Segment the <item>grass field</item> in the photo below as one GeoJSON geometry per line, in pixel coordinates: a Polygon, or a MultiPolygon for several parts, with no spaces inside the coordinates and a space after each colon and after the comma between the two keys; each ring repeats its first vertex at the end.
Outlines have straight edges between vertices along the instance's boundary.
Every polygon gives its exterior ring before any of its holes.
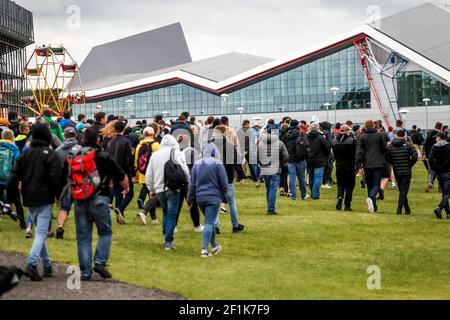
{"type": "MultiPolygon", "coordinates": [[[[423,192],[425,184],[425,172],[422,164],[418,164],[415,170],[410,200],[413,213],[411,217],[395,215],[397,191],[386,190],[386,200],[380,203],[380,213],[368,215],[364,200],[366,191],[357,186],[354,201],[354,213],[338,213],[334,210],[336,189],[322,191],[322,200],[316,202],[284,199],[278,199],[278,216],[265,216],[264,189],[257,190],[253,184],[237,187],[237,197],[241,223],[245,224],[247,230],[241,234],[232,234],[229,215],[221,215],[222,233],[217,240],[225,247],[221,255],[208,259],[200,258],[200,234],[194,234],[188,211],[183,210],[175,241],[178,251],[168,253],[163,250],[160,226],[139,226],[136,217],[136,204],[129,208],[126,227],[115,224],[110,269],[116,279],[147,287],[154,287],[179,293],[191,299],[450,299],[450,221],[435,219],[432,212],[440,197],[436,189],[429,194],[423,192]],[[381,269],[381,290],[368,290],[366,284],[368,276],[367,269],[369,265],[378,265],[381,269]]],[[[31,244],[12,221],[4,218],[0,223],[0,250],[28,253],[31,244]]],[[[50,240],[50,252],[53,260],[77,265],[76,247],[72,217],[67,225],[65,242],[50,240]]]]}

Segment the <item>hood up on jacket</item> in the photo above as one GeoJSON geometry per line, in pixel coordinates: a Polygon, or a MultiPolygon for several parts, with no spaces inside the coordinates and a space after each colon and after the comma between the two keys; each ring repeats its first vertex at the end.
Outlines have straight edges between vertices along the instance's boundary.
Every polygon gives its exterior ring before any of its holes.
{"type": "Polygon", "coordinates": [[[177,141],[174,136],[173,136],[169,134],[165,134],[163,138],[160,145],[161,149],[168,148],[172,149],[175,148],[179,149],[179,145],[177,141]]]}
{"type": "Polygon", "coordinates": [[[7,148],[14,153],[18,153],[20,152],[18,146],[12,142],[8,140],[0,140],[0,147],[4,147],[7,148]]]}
{"type": "Polygon", "coordinates": [[[278,135],[265,132],[261,135],[260,140],[260,142],[266,144],[273,144],[279,141],[279,139],[278,135]]]}
{"type": "Polygon", "coordinates": [[[76,145],[78,144],[78,143],[77,139],[73,138],[71,138],[66,140],[65,140],[61,146],[61,148],[66,150],[70,149],[76,145]]]}
{"type": "Polygon", "coordinates": [[[214,143],[210,142],[204,147],[203,153],[202,154],[204,159],[210,158],[219,159],[220,159],[220,153],[217,147],[214,143]]]}
{"type": "Polygon", "coordinates": [[[392,140],[391,144],[396,147],[399,147],[405,144],[408,141],[405,139],[400,139],[396,138],[392,140]]]}

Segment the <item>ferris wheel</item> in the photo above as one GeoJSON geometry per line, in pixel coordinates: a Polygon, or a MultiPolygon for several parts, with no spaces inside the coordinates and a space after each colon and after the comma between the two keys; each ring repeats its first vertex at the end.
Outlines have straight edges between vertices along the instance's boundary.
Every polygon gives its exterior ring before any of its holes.
{"type": "Polygon", "coordinates": [[[40,115],[44,109],[48,108],[56,115],[62,115],[63,111],[71,110],[74,104],[84,103],[84,93],[71,94],[71,88],[75,77],[79,77],[78,70],[78,65],[63,45],[57,47],[47,46],[37,47],[28,61],[25,69],[25,73],[32,96],[25,102],[28,108],[36,114],[40,115]]]}

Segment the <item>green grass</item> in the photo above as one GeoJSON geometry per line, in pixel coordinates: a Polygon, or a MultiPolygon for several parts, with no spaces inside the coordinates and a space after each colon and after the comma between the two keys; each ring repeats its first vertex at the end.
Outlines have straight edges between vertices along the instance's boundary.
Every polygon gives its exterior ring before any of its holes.
{"type": "MultiPolygon", "coordinates": [[[[126,227],[114,225],[114,232],[110,268],[116,279],[145,287],[154,287],[179,293],[191,299],[448,299],[450,295],[450,222],[433,218],[432,212],[440,197],[436,189],[429,194],[424,194],[425,172],[421,163],[416,166],[410,198],[413,215],[409,217],[395,215],[397,191],[386,190],[386,200],[380,203],[380,213],[375,215],[368,214],[364,200],[366,191],[357,186],[354,201],[354,213],[338,213],[334,210],[336,189],[322,191],[322,200],[316,202],[284,199],[278,199],[277,208],[279,216],[265,216],[264,189],[257,190],[253,184],[237,187],[237,196],[241,222],[247,226],[244,234],[232,234],[229,215],[221,216],[222,234],[217,237],[224,249],[221,254],[210,259],[200,259],[200,234],[194,234],[188,211],[184,210],[180,219],[179,232],[175,236],[176,252],[167,252],[163,250],[160,226],[139,226],[135,217],[136,211],[135,202],[128,212],[126,227]],[[381,267],[382,290],[367,290],[368,265],[377,265],[381,267]]],[[[0,250],[27,253],[31,244],[13,222],[4,218],[0,223],[0,250]]],[[[61,242],[50,240],[50,252],[53,260],[77,265],[74,225],[71,217],[66,229],[67,240],[61,242]]]]}

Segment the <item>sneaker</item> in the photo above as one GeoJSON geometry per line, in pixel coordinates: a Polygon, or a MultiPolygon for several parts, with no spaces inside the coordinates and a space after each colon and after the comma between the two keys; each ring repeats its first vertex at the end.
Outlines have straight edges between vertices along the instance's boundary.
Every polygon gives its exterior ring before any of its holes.
{"type": "Polygon", "coordinates": [[[194,232],[197,233],[202,233],[204,228],[203,226],[197,226],[199,227],[194,227],[194,232]]]}
{"type": "Polygon", "coordinates": [[[273,215],[277,215],[277,213],[275,212],[267,212],[267,215],[270,215],[268,216],[273,215]]]}
{"type": "Polygon", "coordinates": [[[341,197],[339,197],[337,201],[336,208],[336,210],[340,211],[342,210],[343,200],[345,200],[341,197]]]}
{"type": "Polygon", "coordinates": [[[350,207],[346,207],[345,206],[344,211],[349,212],[353,212],[353,209],[350,207]]]}
{"type": "Polygon", "coordinates": [[[178,233],[178,228],[176,227],[175,226],[174,233],[178,233]]]}
{"type": "Polygon", "coordinates": [[[28,277],[29,277],[31,281],[42,281],[42,277],[39,274],[36,266],[27,266],[27,268],[24,274],[28,277]]]}
{"type": "Polygon", "coordinates": [[[379,200],[384,201],[385,197],[384,192],[385,191],[381,189],[379,193],[379,200]]]}
{"type": "Polygon", "coordinates": [[[217,247],[212,248],[212,253],[215,255],[219,254],[222,250],[222,246],[220,245],[215,246],[217,247]]]}
{"type": "Polygon", "coordinates": [[[81,281],[86,282],[91,281],[91,276],[88,276],[82,275],[80,279],[81,281]]]}
{"type": "Polygon", "coordinates": [[[157,220],[159,219],[152,219],[150,222],[151,225],[158,225],[161,223],[157,220]]]}
{"type": "Polygon", "coordinates": [[[256,188],[260,188],[261,186],[261,182],[259,181],[257,182],[256,183],[256,188]]]}
{"type": "Polygon", "coordinates": [[[25,235],[25,239],[32,239],[33,237],[33,236],[32,232],[26,232],[25,235]]]}
{"type": "Polygon", "coordinates": [[[145,214],[143,212],[139,212],[137,215],[138,219],[139,217],[139,221],[142,225],[146,226],[147,225],[146,218],[145,214]]]}
{"type": "Polygon", "coordinates": [[[331,186],[327,185],[329,184],[325,184],[320,187],[323,189],[332,189],[331,186]]]}
{"type": "Polygon", "coordinates": [[[118,208],[115,208],[114,211],[115,215],[116,213],[117,223],[124,226],[125,222],[123,214],[118,208]]]}
{"type": "Polygon", "coordinates": [[[64,238],[64,228],[60,227],[58,227],[56,231],[56,239],[59,240],[63,240],[64,238]]]}
{"type": "Polygon", "coordinates": [[[279,193],[280,197],[286,196],[285,195],[286,193],[285,192],[282,188],[279,193]]]}
{"type": "Polygon", "coordinates": [[[368,208],[369,213],[373,213],[375,212],[374,203],[373,205],[373,200],[371,198],[367,198],[366,201],[368,208]]]}
{"type": "Polygon", "coordinates": [[[51,266],[49,267],[44,267],[43,272],[43,277],[45,278],[49,278],[53,276],[52,268],[51,266]]]}
{"type": "Polygon", "coordinates": [[[292,194],[290,193],[286,193],[286,197],[288,198],[292,198],[292,194]]]}
{"type": "Polygon", "coordinates": [[[303,199],[302,197],[302,200],[306,200],[310,198],[311,197],[307,194],[303,199]]]}
{"type": "Polygon", "coordinates": [[[233,227],[233,233],[240,233],[240,232],[244,231],[245,227],[244,225],[238,224],[238,226],[237,227],[233,227]]]}
{"type": "Polygon", "coordinates": [[[205,258],[212,257],[211,252],[210,254],[208,250],[202,250],[201,255],[202,258],[205,258]]]}
{"type": "Polygon", "coordinates": [[[226,207],[222,207],[221,206],[220,211],[222,214],[226,214],[227,212],[227,208],[226,207]]]}
{"type": "Polygon", "coordinates": [[[433,184],[429,183],[428,183],[425,189],[425,193],[429,193],[431,189],[435,188],[434,187],[433,184]]]}
{"type": "Polygon", "coordinates": [[[391,189],[394,190],[398,189],[397,188],[396,184],[394,183],[392,183],[391,189]]]}
{"type": "Polygon", "coordinates": [[[171,251],[176,250],[176,247],[171,243],[165,243],[164,245],[165,251],[171,251]]]}
{"type": "Polygon", "coordinates": [[[439,207],[435,209],[434,212],[436,216],[438,219],[442,219],[442,211],[439,207]]]}
{"type": "Polygon", "coordinates": [[[141,210],[143,210],[145,205],[144,203],[145,202],[141,200],[143,199],[139,199],[137,200],[138,208],[141,210]]]}
{"type": "Polygon", "coordinates": [[[216,227],[215,228],[215,232],[216,234],[220,234],[220,228],[216,227]]]}
{"type": "Polygon", "coordinates": [[[55,233],[51,231],[49,231],[48,234],[48,238],[51,238],[49,239],[55,238],[55,233]]]}
{"type": "Polygon", "coordinates": [[[111,279],[112,277],[111,273],[108,270],[106,266],[107,265],[95,264],[94,271],[95,272],[99,274],[103,279],[111,279]]]}
{"type": "Polygon", "coordinates": [[[411,210],[406,210],[405,213],[405,215],[410,216],[411,214],[411,210]]]}

